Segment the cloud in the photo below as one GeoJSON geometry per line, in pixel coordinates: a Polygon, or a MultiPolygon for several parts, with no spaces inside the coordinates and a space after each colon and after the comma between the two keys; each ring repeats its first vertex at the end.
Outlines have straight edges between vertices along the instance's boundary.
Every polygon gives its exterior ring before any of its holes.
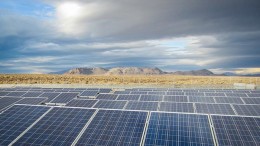
{"type": "Polygon", "coordinates": [[[260,68],[259,62],[260,54],[259,46],[260,32],[260,22],[259,18],[260,14],[260,5],[259,1],[255,0],[244,1],[240,0],[220,0],[216,1],[200,0],[195,1],[181,0],[166,0],[162,1],[154,0],[122,0],[118,1],[114,0],[76,0],[72,1],[64,0],[41,0],[37,1],[25,0],[30,3],[30,8],[21,2],[13,1],[9,1],[10,4],[4,6],[0,4],[0,52],[1,72],[34,72],[55,71],[62,70],[74,67],[87,66],[101,66],[105,67],[120,66],[145,66],[152,67],[156,66],[168,70],[185,70],[206,68],[216,70],[220,68],[223,70],[233,69],[260,68]],[[11,4],[17,7],[17,10],[10,6],[11,4]],[[26,69],[21,66],[27,65],[26,69]]]}

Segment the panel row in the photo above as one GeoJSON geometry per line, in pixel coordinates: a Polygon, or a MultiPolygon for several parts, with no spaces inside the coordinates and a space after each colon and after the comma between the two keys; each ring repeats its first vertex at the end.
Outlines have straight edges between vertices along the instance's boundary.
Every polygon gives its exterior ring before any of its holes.
{"type": "Polygon", "coordinates": [[[192,114],[174,113],[152,112],[115,110],[102,110],[78,108],[73,108],[38,106],[15,105],[0,115],[0,145],[50,145],[48,146],[67,145],[89,146],[98,145],[117,145],[136,146],[143,145],[147,146],[160,145],[164,146],[177,145],[194,145],[199,146],[212,145],[245,145],[256,146],[260,145],[259,137],[260,135],[260,117],[242,117],[236,116],[206,115],[192,114]]]}

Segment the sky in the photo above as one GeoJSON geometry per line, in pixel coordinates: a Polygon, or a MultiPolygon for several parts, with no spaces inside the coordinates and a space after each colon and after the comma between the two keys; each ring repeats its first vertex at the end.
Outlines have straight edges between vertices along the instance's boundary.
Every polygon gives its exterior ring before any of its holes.
{"type": "Polygon", "coordinates": [[[154,0],[0,0],[0,73],[47,73],[70,69],[77,67],[158,67],[165,71],[209,69],[215,73],[232,72],[240,74],[255,73],[260,73],[260,0],[154,0]]]}

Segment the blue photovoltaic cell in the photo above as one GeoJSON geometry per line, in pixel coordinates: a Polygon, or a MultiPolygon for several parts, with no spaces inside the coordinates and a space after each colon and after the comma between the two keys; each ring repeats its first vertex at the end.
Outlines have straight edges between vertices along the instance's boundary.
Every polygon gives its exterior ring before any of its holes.
{"type": "Polygon", "coordinates": [[[80,94],[80,96],[96,96],[98,93],[98,91],[96,90],[91,91],[93,90],[89,91],[85,91],[80,94]]]}
{"type": "Polygon", "coordinates": [[[47,92],[45,93],[44,93],[40,96],[42,97],[46,97],[49,98],[45,101],[46,103],[49,102],[59,95],[60,93],[47,92]]]}
{"type": "Polygon", "coordinates": [[[100,90],[99,88],[99,93],[109,93],[113,90],[111,89],[109,89],[101,88],[100,90]]]}
{"type": "Polygon", "coordinates": [[[184,89],[181,91],[189,93],[194,93],[199,91],[200,90],[190,89],[184,89]]]}
{"type": "Polygon", "coordinates": [[[118,95],[112,94],[99,94],[96,98],[96,99],[103,100],[116,100],[116,99],[118,95]]]}
{"type": "Polygon", "coordinates": [[[229,104],[209,104],[195,103],[196,107],[197,114],[198,113],[214,114],[230,115],[235,115],[235,114],[232,108],[229,104]]]}
{"type": "Polygon", "coordinates": [[[93,106],[98,100],[90,100],[78,99],[75,99],[71,100],[68,104],[67,102],[66,106],[75,107],[89,107],[89,108],[93,106]]]}
{"type": "Polygon", "coordinates": [[[146,112],[128,111],[105,110],[100,110],[95,116],[79,140],[76,145],[79,146],[86,146],[84,145],[95,146],[97,145],[102,146],[139,146],[141,142],[142,136],[146,121],[147,114],[146,112]]]}
{"type": "Polygon", "coordinates": [[[209,122],[208,117],[209,116],[203,115],[186,114],[170,113],[160,113],[152,112],[151,115],[146,135],[144,145],[147,146],[153,146],[157,145],[164,146],[214,146],[214,143],[209,122]]]}
{"type": "MultiPolygon", "coordinates": [[[[250,97],[260,97],[260,93],[249,93],[251,94],[247,94],[249,98],[250,97]]],[[[244,96],[246,97],[248,97],[246,96],[244,96]]]]}
{"type": "Polygon", "coordinates": [[[0,96],[4,96],[10,93],[11,92],[7,92],[1,91],[0,94],[0,96]]]}
{"type": "Polygon", "coordinates": [[[99,88],[88,88],[85,90],[97,90],[98,92],[99,88]]]}
{"type": "Polygon", "coordinates": [[[132,100],[136,101],[139,100],[140,95],[118,95],[117,101],[118,100],[132,100]]]}
{"type": "Polygon", "coordinates": [[[140,100],[141,101],[162,101],[163,99],[163,95],[141,95],[140,100]]]}
{"type": "Polygon", "coordinates": [[[203,97],[189,96],[189,102],[193,102],[208,103],[215,103],[214,98],[212,97],[203,97]]]}
{"type": "Polygon", "coordinates": [[[147,91],[131,91],[130,94],[141,94],[146,95],[147,93],[147,91]]]}
{"type": "Polygon", "coordinates": [[[216,103],[230,103],[243,104],[243,100],[242,102],[241,98],[237,97],[231,97],[233,98],[227,97],[215,97],[214,96],[216,103]]]}
{"type": "Polygon", "coordinates": [[[223,93],[205,93],[205,96],[209,96],[213,97],[220,96],[227,96],[223,93]]]}
{"type": "Polygon", "coordinates": [[[251,93],[260,93],[260,90],[253,90],[251,91],[249,92],[251,93]]]}
{"type": "Polygon", "coordinates": [[[104,100],[100,100],[95,104],[94,108],[100,108],[115,109],[123,109],[127,101],[118,101],[104,100]]]}
{"type": "Polygon", "coordinates": [[[184,95],[184,92],[173,92],[169,91],[171,92],[166,92],[167,95],[184,95]]]}
{"type": "Polygon", "coordinates": [[[26,93],[27,92],[11,92],[5,96],[15,96],[20,97],[26,93]]]}
{"type": "Polygon", "coordinates": [[[25,145],[38,146],[43,145],[47,146],[51,145],[56,146],[67,146],[71,145],[85,125],[88,121],[95,111],[94,109],[90,109],[70,108],[57,108],[55,107],[49,112],[38,122],[15,143],[14,145],[25,145]]]}
{"type": "Polygon", "coordinates": [[[6,146],[9,144],[25,130],[34,122],[44,114],[50,107],[36,106],[35,106],[15,105],[9,109],[1,114],[0,115],[0,145],[4,145],[6,146]]]}
{"type": "Polygon", "coordinates": [[[181,96],[183,95],[179,96],[164,96],[164,100],[163,98],[164,101],[175,102],[188,102],[188,97],[186,96],[181,96]]]}
{"type": "Polygon", "coordinates": [[[24,97],[37,97],[41,95],[43,93],[41,92],[28,92],[25,94],[21,96],[24,97]]]}
{"type": "Polygon", "coordinates": [[[35,105],[40,104],[44,102],[46,102],[44,101],[48,99],[47,98],[39,97],[35,98],[24,98],[21,100],[15,103],[16,104],[28,104],[35,105]]]}
{"type": "Polygon", "coordinates": [[[144,110],[153,111],[157,111],[158,106],[158,102],[141,102],[133,101],[129,101],[127,104],[127,105],[125,109],[134,110],[144,110]]]}
{"type": "Polygon", "coordinates": [[[212,120],[214,127],[217,141],[220,146],[224,145],[241,146],[259,146],[260,144],[260,139],[259,141],[260,135],[260,118],[258,117],[246,117],[226,116],[212,116],[212,120]]]}
{"type": "Polygon", "coordinates": [[[258,105],[246,105],[248,104],[242,105],[243,104],[239,105],[235,105],[235,103],[233,106],[235,109],[238,115],[254,116],[260,116],[260,106],[258,105]]]}
{"type": "Polygon", "coordinates": [[[205,94],[204,93],[190,92],[185,92],[185,95],[190,96],[205,96],[205,94]]]}
{"type": "Polygon", "coordinates": [[[181,112],[194,113],[193,103],[192,105],[192,103],[176,103],[170,102],[172,103],[166,102],[162,102],[160,103],[160,107],[159,111],[177,112],[181,112]]]}
{"type": "Polygon", "coordinates": [[[244,93],[225,93],[227,97],[246,97],[248,96],[244,93]]]}
{"type": "Polygon", "coordinates": [[[50,102],[52,103],[67,103],[73,99],[77,97],[78,93],[62,93],[59,95],[50,102]]]}
{"type": "Polygon", "coordinates": [[[2,97],[4,98],[0,98],[0,112],[7,107],[22,99],[23,98],[13,97],[2,97]]]}
{"type": "Polygon", "coordinates": [[[166,95],[166,92],[160,91],[151,91],[146,94],[150,95],[166,95]]]}
{"type": "MultiPolygon", "coordinates": [[[[246,104],[260,104],[260,98],[243,98],[243,99],[246,104]]],[[[259,106],[260,106],[260,105],[259,105],[259,106]]]]}
{"type": "Polygon", "coordinates": [[[115,91],[114,94],[130,94],[131,91],[115,91]]]}

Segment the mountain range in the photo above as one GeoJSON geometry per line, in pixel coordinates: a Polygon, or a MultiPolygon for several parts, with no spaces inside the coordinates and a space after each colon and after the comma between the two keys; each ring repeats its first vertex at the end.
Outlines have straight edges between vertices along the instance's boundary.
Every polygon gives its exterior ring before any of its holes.
{"type": "Polygon", "coordinates": [[[253,74],[241,75],[229,72],[226,72],[222,74],[216,74],[206,69],[197,70],[187,71],[165,72],[158,68],[138,67],[117,67],[111,68],[93,67],[94,68],[87,67],[84,67],[80,68],[73,68],[73,69],[49,73],[52,74],[56,74],[83,75],[164,75],[168,74],[173,75],[181,75],[200,76],[253,76],[260,76],[260,74],[253,74]]]}

